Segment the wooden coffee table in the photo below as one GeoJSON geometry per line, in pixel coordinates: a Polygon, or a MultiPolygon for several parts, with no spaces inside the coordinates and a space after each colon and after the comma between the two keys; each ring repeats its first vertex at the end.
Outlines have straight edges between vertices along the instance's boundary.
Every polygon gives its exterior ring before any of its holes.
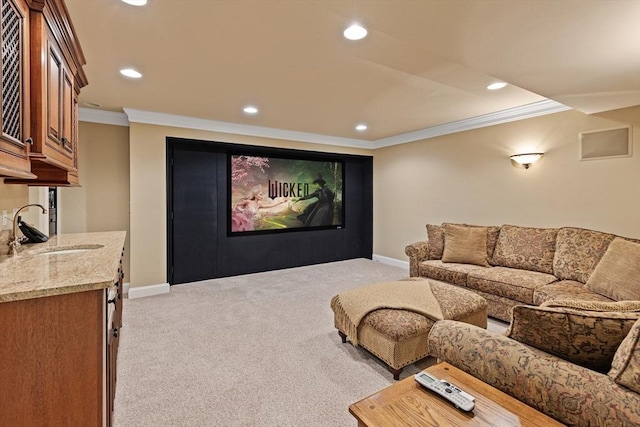
{"type": "Polygon", "coordinates": [[[358,420],[358,427],[441,426],[528,426],[535,427],[561,426],[564,425],[506,394],[447,363],[443,362],[430,367],[425,370],[439,378],[450,382],[475,397],[475,408],[469,413],[458,410],[448,401],[436,394],[423,388],[414,380],[413,375],[370,396],[349,406],[349,412],[358,420]]]}

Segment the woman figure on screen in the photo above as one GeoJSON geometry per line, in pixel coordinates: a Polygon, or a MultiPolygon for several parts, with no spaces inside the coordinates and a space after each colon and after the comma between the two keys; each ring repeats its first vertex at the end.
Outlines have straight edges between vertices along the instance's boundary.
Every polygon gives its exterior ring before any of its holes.
{"type": "Polygon", "coordinates": [[[255,226],[255,221],[260,209],[267,209],[272,208],[287,202],[287,199],[284,199],[270,203],[264,200],[264,195],[261,186],[260,185],[253,187],[251,194],[234,205],[233,204],[231,215],[231,228],[233,232],[244,231],[253,231],[255,226]]]}
{"type": "Polygon", "coordinates": [[[319,173],[318,176],[313,182],[316,187],[316,191],[303,197],[294,200],[294,202],[315,198],[319,199],[305,208],[302,214],[296,217],[306,226],[319,226],[332,225],[334,213],[334,202],[335,194],[326,186],[326,182],[319,173]]]}

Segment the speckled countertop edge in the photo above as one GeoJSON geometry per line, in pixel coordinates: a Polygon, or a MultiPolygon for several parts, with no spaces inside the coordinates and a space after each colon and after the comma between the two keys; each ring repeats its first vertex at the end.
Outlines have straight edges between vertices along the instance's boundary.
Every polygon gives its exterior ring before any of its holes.
{"type": "Polygon", "coordinates": [[[22,245],[20,254],[16,256],[0,256],[0,302],[6,302],[108,288],[114,284],[123,250],[126,235],[125,231],[67,234],[56,235],[43,244],[22,245]],[[68,253],[55,253],[59,251],[67,251],[73,249],[90,249],[84,251],[68,253]]]}

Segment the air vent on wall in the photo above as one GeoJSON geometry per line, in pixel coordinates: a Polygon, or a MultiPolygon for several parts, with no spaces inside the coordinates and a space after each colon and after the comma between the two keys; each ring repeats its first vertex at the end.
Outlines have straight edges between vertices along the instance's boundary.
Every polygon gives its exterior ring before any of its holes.
{"type": "Polygon", "coordinates": [[[611,158],[628,157],[632,155],[631,150],[631,131],[630,127],[622,127],[620,128],[608,129],[584,132],[580,133],[580,159],[585,160],[606,159],[611,158]]]}

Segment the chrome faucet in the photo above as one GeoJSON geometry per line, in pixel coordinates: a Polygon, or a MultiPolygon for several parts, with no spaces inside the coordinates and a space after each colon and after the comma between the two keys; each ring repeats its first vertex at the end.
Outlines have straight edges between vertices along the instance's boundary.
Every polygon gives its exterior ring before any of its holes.
{"type": "Polygon", "coordinates": [[[43,206],[39,204],[29,204],[24,206],[17,210],[14,216],[13,221],[13,236],[11,241],[9,242],[10,252],[11,255],[18,255],[18,249],[21,245],[18,238],[17,234],[18,224],[17,226],[19,214],[22,210],[31,206],[37,206],[41,208],[44,215],[48,212],[43,206]]]}

